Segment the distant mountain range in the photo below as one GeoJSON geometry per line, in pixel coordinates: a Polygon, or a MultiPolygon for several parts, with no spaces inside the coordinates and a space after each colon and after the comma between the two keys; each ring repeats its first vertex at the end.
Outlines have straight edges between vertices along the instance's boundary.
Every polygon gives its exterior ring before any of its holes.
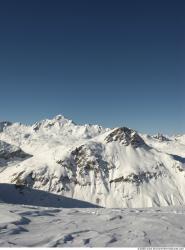
{"type": "MultiPolygon", "coordinates": [[[[0,122],[0,183],[15,184],[17,188],[24,189],[30,188],[49,192],[59,196],[73,198],[101,206],[106,207],[146,207],[159,206],[180,205],[185,204],[185,135],[171,136],[165,136],[161,134],[152,136],[138,133],[132,129],[126,127],[114,128],[104,128],[98,125],[78,125],[60,114],[52,119],[48,119],[41,121],[29,126],[20,123],[0,122]]],[[[30,192],[25,192],[27,196],[30,192]]]]}

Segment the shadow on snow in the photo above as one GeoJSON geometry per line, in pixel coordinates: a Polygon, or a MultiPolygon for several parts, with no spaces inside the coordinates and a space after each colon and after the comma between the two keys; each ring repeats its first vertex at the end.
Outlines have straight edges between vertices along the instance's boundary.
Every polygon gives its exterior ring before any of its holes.
{"type": "Polygon", "coordinates": [[[10,184],[0,183],[0,202],[2,202],[12,204],[20,204],[36,206],[64,208],[93,208],[98,207],[100,206],[91,203],[71,198],[66,197],[64,196],[51,193],[44,191],[29,188],[25,187],[18,187],[14,184],[10,184]]]}

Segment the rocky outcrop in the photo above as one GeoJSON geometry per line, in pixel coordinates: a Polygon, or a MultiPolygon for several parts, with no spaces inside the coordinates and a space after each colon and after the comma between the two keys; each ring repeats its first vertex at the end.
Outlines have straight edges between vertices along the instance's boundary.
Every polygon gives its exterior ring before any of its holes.
{"type": "Polygon", "coordinates": [[[156,135],[152,137],[154,138],[160,141],[160,142],[169,141],[170,141],[170,139],[166,137],[162,134],[159,133],[156,135]]]}
{"type": "Polygon", "coordinates": [[[13,123],[6,121],[2,121],[4,122],[0,122],[0,132],[4,132],[3,131],[7,126],[11,126],[12,124],[13,123]]]}
{"type": "Polygon", "coordinates": [[[139,186],[145,182],[148,183],[152,178],[156,179],[161,176],[162,176],[162,172],[161,171],[157,172],[151,172],[147,171],[147,172],[142,171],[138,173],[139,174],[132,173],[125,177],[124,176],[111,180],[110,179],[110,183],[123,182],[129,183],[133,183],[137,186],[139,186]]]}
{"type": "Polygon", "coordinates": [[[121,127],[116,129],[108,135],[105,139],[106,142],[109,143],[115,141],[117,141],[126,146],[131,145],[136,148],[137,147],[145,145],[146,147],[146,145],[143,139],[139,136],[137,132],[133,130],[126,127],[121,127]]]}
{"type": "Polygon", "coordinates": [[[26,153],[21,149],[18,147],[7,143],[3,141],[0,141],[0,159],[3,159],[9,161],[14,158],[20,158],[22,159],[27,158],[32,156],[26,153]]]}

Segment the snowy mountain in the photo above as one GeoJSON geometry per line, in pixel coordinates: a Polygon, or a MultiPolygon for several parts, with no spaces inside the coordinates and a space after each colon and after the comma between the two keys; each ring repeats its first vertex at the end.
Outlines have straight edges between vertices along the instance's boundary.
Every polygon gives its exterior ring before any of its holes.
{"type": "Polygon", "coordinates": [[[49,192],[55,194],[77,199],[106,207],[147,207],[158,206],[181,205],[185,203],[185,135],[169,137],[159,134],[155,136],[140,134],[129,128],[124,127],[111,129],[102,127],[98,125],[78,125],[60,114],[52,119],[47,119],[36,123],[30,126],[18,123],[2,122],[0,124],[0,167],[0,183],[4,183],[15,184],[19,187],[25,187],[49,192]],[[3,158],[6,154],[6,160],[3,158]]]}

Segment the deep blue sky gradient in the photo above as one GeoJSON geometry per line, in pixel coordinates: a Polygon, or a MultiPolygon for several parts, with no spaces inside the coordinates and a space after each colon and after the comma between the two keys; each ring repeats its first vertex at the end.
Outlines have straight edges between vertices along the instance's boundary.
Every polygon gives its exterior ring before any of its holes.
{"type": "Polygon", "coordinates": [[[30,123],[61,113],[79,123],[96,123],[109,127],[126,125],[143,132],[151,133],[162,132],[171,134],[185,132],[185,0],[71,0],[2,0],[0,4],[0,120],[20,121],[26,123],[30,123]]]}

